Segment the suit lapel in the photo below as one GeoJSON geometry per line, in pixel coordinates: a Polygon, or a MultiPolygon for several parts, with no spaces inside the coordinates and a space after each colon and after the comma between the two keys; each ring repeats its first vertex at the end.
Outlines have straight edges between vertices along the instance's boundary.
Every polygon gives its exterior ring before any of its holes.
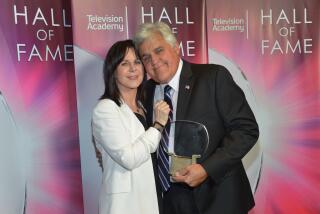
{"type": "Polygon", "coordinates": [[[179,91],[177,104],[176,119],[178,120],[185,119],[185,115],[188,109],[190,97],[193,88],[194,82],[194,78],[192,78],[192,73],[191,66],[188,62],[184,61],[180,77],[179,84],[179,91]]]}

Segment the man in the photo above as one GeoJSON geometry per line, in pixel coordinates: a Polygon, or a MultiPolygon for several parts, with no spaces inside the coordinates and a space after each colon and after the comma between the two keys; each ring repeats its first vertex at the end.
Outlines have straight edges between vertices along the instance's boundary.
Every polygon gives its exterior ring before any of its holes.
{"type": "Polygon", "coordinates": [[[161,99],[170,99],[173,114],[170,120],[190,120],[204,124],[208,130],[210,142],[206,152],[197,163],[189,166],[178,172],[168,180],[165,161],[168,157],[163,157],[163,147],[170,151],[173,150],[175,130],[171,127],[163,133],[163,139],[160,144],[155,161],[155,172],[159,193],[159,209],[166,214],[207,214],[211,213],[224,214],[238,214],[247,213],[254,205],[254,200],[250,189],[250,185],[244,169],[241,160],[257,141],[259,133],[257,123],[241,89],[236,85],[228,71],[224,67],[217,65],[204,65],[192,64],[181,60],[178,43],[170,28],[164,23],[148,23],[140,26],[135,36],[136,45],[146,70],[151,78],[146,87],[147,91],[147,99],[145,103],[147,108],[147,119],[150,125],[152,121],[152,107],[154,102],[161,99]]]}

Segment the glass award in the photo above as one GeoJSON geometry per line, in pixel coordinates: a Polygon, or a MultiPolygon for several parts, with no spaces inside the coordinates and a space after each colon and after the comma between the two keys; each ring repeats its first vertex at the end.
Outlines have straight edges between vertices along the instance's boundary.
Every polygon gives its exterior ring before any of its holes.
{"type": "Polygon", "coordinates": [[[169,171],[170,175],[174,175],[178,171],[192,164],[197,164],[197,159],[201,158],[204,154],[208,146],[209,142],[209,137],[208,132],[206,128],[203,124],[197,122],[186,120],[177,120],[172,122],[171,121],[171,126],[175,131],[174,143],[174,147],[173,152],[167,152],[171,159],[170,163],[170,167],[169,171]]]}

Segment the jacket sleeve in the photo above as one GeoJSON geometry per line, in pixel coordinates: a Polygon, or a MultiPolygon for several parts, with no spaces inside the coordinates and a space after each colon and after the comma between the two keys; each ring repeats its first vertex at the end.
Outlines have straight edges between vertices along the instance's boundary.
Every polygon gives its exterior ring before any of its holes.
{"type": "Polygon", "coordinates": [[[257,123],[243,92],[236,84],[233,80],[231,74],[224,67],[220,66],[213,81],[214,91],[214,95],[216,106],[224,124],[223,125],[226,133],[223,137],[219,147],[202,164],[205,169],[211,178],[217,182],[221,179],[237,165],[241,164],[241,159],[247,154],[257,141],[259,135],[259,131],[257,123]]]}
{"type": "Polygon", "coordinates": [[[110,155],[112,159],[125,168],[131,170],[138,167],[145,162],[150,158],[150,153],[155,152],[161,138],[161,133],[157,130],[155,128],[151,127],[138,137],[139,138],[133,139],[130,135],[131,130],[127,130],[124,125],[124,123],[129,121],[123,121],[120,115],[121,114],[120,109],[113,101],[109,100],[101,100],[93,111],[92,124],[92,129],[94,138],[97,143],[101,145],[106,152],[110,155]]]}

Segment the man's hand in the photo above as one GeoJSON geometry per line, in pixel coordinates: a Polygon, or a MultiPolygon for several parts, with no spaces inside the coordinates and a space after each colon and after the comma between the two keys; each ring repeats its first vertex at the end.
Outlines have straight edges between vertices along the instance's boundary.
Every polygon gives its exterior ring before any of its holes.
{"type": "Polygon", "coordinates": [[[172,177],[173,180],[177,182],[183,182],[190,186],[191,187],[195,187],[201,184],[208,176],[207,172],[204,169],[200,164],[192,164],[179,171],[173,176],[172,177]]]}

